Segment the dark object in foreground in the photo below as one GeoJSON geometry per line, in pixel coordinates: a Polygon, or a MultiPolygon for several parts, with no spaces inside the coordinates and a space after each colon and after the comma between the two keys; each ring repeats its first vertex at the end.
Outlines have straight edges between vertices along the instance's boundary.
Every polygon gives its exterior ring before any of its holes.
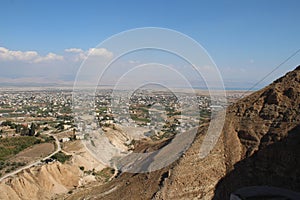
{"type": "Polygon", "coordinates": [[[259,200],[260,199],[268,199],[277,200],[282,199],[295,200],[299,200],[300,198],[300,193],[297,193],[290,190],[275,187],[265,186],[251,186],[253,187],[248,187],[242,188],[236,191],[230,195],[230,200],[240,200],[255,199],[259,200]]]}

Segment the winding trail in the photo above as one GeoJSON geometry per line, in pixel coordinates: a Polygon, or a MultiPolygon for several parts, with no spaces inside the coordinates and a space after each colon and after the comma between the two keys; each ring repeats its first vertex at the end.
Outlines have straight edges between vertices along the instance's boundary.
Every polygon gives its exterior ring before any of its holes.
{"type": "Polygon", "coordinates": [[[54,131],[50,131],[43,133],[44,135],[53,136],[53,137],[55,140],[56,145],[57,149],[54,152],[47,156],[34,162],[20,168],[14,171],[7,174],[6,174],[0,178],[0,182],[8,177],[13,176],[20,172],[24,170],[32,167],[36,165],[42,164],[41,160],[45,160],[50,158],[54,155],[60,151],[61,151],[61,147],[60,143],[58,139],[55,135],[51,134],[54,131]]]}

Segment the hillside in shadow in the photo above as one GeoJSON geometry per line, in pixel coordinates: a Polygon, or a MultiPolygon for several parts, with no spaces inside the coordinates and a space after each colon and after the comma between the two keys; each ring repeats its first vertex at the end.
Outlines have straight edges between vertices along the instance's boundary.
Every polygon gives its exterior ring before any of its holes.
{"type": "Polygon", "coordinates": [[[262,150],[258,151],[251,156],[241,161],[234,165],[234,170],[229,173],[217,184],[215,192],[214,200],[228,199],[231,193],[241,188],[251,186],[271,186],[278,187],[300,192],[300,124],[297,127],[288,132],[288,136],[280,141],[270,145],[262,150]]]}

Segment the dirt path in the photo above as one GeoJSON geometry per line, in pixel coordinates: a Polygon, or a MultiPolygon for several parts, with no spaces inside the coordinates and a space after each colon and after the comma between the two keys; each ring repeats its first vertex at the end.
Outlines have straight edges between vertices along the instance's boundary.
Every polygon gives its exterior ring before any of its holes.
{"type": "Polygon", "coordinates": [[[4,176],[0,178],[0,182],[8,177],[13,176],[18,173],[22,171],[23,170],[30,168],[36,165],[42,164],[41,160],[45,160],[50,158],[54,155],[60,151],[61,151],[61,147],[60,143],[58,139],[55,135],[51,134],[52,132],[53,131],[49,131],[44,133],[42,133],[49,136],[53,136],[53,137],[55,140],[56,145],[57,149],[54,152],[47,156],[34,162],[20,168],[15,170],[15,171],[9,173],[4,175],[4,176]]]}

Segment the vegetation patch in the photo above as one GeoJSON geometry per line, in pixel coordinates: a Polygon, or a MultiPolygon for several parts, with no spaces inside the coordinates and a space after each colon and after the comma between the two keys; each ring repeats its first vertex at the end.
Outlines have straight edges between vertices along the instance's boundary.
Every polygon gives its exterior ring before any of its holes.
{"type": "Polygon", "coordinates": [[[98,179],[98,180],[106,182],[109,181],[110,178],[114,175],[115,171],[115,169],[107,167],[108,168],[104,168],[103,170],[96,172],[91,173],[98,179]]]}
{"type": "MultiPolygon", "coordinates": [[[[23,162],[10,162],[0,161],[0,170],[5,170],[5,173],[8,173],[15,170],[16,169],[22,166],[23,166],[27,164],[23,162]]],[[[1,172],[0,174],[2,174],[1,172]]]]}
{"type": "Polygon", "coordinates": [[[21,136],[19,137],[5,138],[1,138],[0,141],[0,160],[5,160],[9,158],[10,156],[15,155],[20,152],[29,147],[39,143],[41,142],[41,139],[35,137],[25,136],[21,136]]]}
{"type": "Polygon", "coordinates": [[[64,163],[69,160],[71,159],[72,155],[67,155],[61,151],[59,151],[59,152],[52,156],[51,158],[56,160],[62,163],[64,163]]]}

